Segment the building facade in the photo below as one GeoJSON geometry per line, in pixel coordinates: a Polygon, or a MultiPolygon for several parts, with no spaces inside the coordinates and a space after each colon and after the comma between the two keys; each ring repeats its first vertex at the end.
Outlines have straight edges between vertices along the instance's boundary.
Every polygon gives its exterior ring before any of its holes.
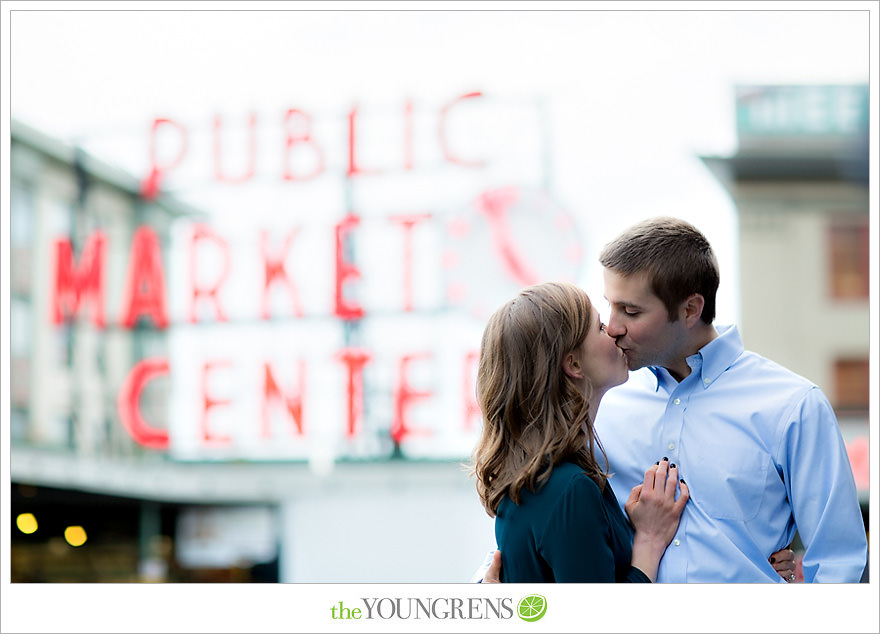
{"type": "Polygon", "coordinates": [[[836,412],[849,454],[866,521],[868,512],[869,358],[869,224],[877,219],[869,214],[868,162],[868,87],[864,85],[835,85],[827,86],[738,86],[736,106],[739,147],[734,156],[702,158],[730,194],[738,214],[741,303],[741,329],[746,347],[776,361],[816,383],[825,392],[836,412]]]}

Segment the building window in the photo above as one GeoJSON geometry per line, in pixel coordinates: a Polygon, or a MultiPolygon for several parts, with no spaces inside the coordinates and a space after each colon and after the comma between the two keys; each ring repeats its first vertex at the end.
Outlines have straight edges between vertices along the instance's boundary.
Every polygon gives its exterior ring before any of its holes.
{"type": "Polygon", "coordinates": [[[869,228],[867,215],[859,214],[846,214],[839,218],[833,218],[830,228],[831,290],[833,299],[867,299],[869,294],[869,228]]]}
{"type": "Polygon", "coordinates": [[[867,358],[860,358],[856,359],[838,359],[835,363],[834,379],[835,383],[835,405],[838,410],[851,411],[867,411],[869,406],[869,362],[867,358]]]}
{"type": "Polygon", "coordinates": [[[30,302],[14,296],[10,300],[9,324],[10,340],[10,399],[13,407],[27,408],[30,400],[31,334],[32,323],[31,306],[30,302]]]}
{"type": "Polygon", "coordinates": [[[13,295],[18,295],[23,297],[31,295],[32,273],[31,267],[34,217],[35,215],[32,192],[25,187],[21,182],[13,179],[10,197],[10,245],[11,249],[10,266],[10,287],[13,295]]]}

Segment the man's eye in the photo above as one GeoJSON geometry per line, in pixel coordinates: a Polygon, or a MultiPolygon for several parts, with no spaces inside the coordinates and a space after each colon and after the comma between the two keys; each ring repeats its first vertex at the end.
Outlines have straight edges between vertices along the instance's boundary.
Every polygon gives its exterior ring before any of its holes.
{"type": "Polygon", "coordinates": [[[637,311],[633,311],[627,310],[626,309],[625,314],[629,316],[634,316],[639,314],[639,312],[637,311]]]}

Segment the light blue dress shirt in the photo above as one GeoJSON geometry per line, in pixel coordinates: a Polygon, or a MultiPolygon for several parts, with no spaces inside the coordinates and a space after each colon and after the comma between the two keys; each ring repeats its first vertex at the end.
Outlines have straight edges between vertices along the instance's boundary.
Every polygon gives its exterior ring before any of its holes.
{"type": "Polygon", "coordinates": [[[651,367],[631,372],[628,382],[606,393],[597,415],[596,431],[609,459],[613,488],[622,507],[632,487],[643,481],[645,469],[664,457],[676,464],[692,495],[674,538],[660,563],[657,582],[784,582],[767,560],[772,553],[788,545],[797,530],[805,547],[803,570],[805,582],[858,582],[866,563],[867,541],[850,464],[833,409],[819,387],[766,358],[744,350],[738,330],[731,326],[718,326],[719,336],[687,360],[692,373],[679,384],[665,368],[651,367]]]}

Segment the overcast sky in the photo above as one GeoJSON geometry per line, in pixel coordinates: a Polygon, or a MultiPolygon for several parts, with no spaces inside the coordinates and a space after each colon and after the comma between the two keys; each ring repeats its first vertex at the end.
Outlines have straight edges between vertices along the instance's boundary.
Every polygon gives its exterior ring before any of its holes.
{"type": "MultiPolygon", "coordinates": [[[[288,107],[339,114],[356,102],[367,107],[397,107],[407,97],[435,105],[474,90],[506,100],[541,98],[550,106],[553,153],[553,196],[577,217],[588,218],[582,237],[588,259],[620,228],[645,216],[667,213],[694,221],[715,244],[728,283],[720,289],[719,318],[730,322],[738,317],[733,208],[727,195],[696,157],[700,154],[729,154],[735,150],[734,87],[738,84],[865,83],[869,74],[868,12],[837,10],[740,10],[748,4],[692,3],[673,5],[559,3],[555,7],[619,8],[625,10],[533,11],[496,10],[507,3],[464,4],[497,9],[485,11],[332,10],[328,11],[15,11],[11,12],[11,116],[142,176],[148,168],[148,129],[154,117],[170,117],[189,127],[207,129],[215,113],[241,122],[253,110],[264,120],[277,121],[288,107]],[[715,8],[721,5],[739,10],[652,10],[666,7],[715,8]]],[[[176,193],[208,211],[222,214],[225,197],[210,196],[190,182],[178,183],[176,193]]],[[[425,7],[432,3],[354,4],[330,3],[319,7],[425,7]]],[[[587,267],[583,283],[594,292],[600,284],[598,266],[587,267]]],[[[98,3],[102,7],[162,5],[158,3],[98,3]]],[[[259,7],[285,8],[287,3],[262,3],[259,7]]],[[[208,155],[188,159],[208,165],[208,155]]],[[[203,10],[208,2],[185,5],[203,10]]]]}

